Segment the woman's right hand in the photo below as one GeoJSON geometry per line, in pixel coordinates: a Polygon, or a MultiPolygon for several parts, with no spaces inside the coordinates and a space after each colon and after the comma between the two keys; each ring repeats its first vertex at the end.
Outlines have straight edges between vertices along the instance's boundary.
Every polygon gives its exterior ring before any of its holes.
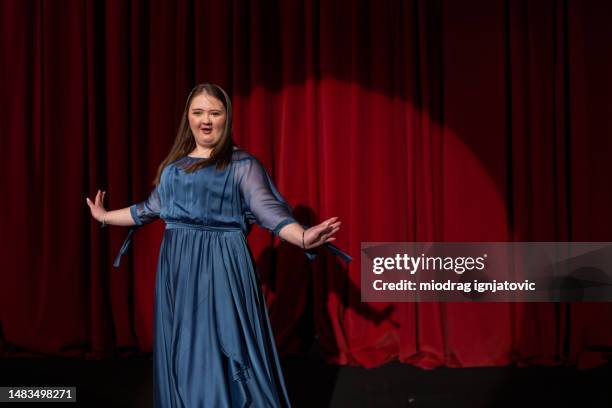
{"type": "Polygon", "coordinates": [[[102,223],[104,216],[107,212],[103,204],[104,199],[106,192],[104,191],[98,190],[94,202],[93,202],[86,196],[86,202],[90,209],[91,214],[93,218],[102,223]]]}

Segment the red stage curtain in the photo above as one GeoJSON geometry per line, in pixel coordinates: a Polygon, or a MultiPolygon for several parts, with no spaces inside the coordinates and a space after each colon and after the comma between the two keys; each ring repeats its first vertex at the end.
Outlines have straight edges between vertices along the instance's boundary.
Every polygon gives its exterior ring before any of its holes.
{"type": "Polygon", "coordinates": [[[372,367],[394,359],[424,367],[502,365],[512,363],[577,363],[585,367],[602,361],[592,347],[612,344],[612,306],[608,304],[574,304],[360,303],[360,242],[372,241],[612,241],[612,191],[609,186],[612,121],[612,81],[611,4],[601,1],[332,1],[123,1],[65,0],[61,2],[9,0],[0,2],[0,190],[1,238],[0,321],[5,342],[29,352],[96,355],[151,349],[152,309],[155,266],[163,224],[159,222],[138,231],[131,254],[118,271],[110,266],[126,232],[118,227],[102,230],[90,219],[84,197],[101,188],[108,190],[108,208],[117,209],[146,198],[157,166],[170,148],[188,90],[198,82],[217,82],[231,93],[235,107],[235,141],[261,159],[302,221],[309,224],[337,214],[344,221],[337,244],[356,258],[348,267],[325,255],[309,264],[299,250],[274,243],[263,230],[250,236],[281,352],[294,353],[306,342],[311,313],[321,347],[331,362],[372,367]]]}

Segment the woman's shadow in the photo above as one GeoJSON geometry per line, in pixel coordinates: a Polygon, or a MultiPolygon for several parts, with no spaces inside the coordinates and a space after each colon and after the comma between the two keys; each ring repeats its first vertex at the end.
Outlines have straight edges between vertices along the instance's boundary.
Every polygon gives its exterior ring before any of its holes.
{"type": "MultiPolygon", "coordinates": [[[[350,309],[376,326],[389,319],[395,307],[391,304],[381,311],[373,308],[363,302],[349,302],[349,299],[361,299],[360,288],[355,285],[349,277],[347,263],[324,248],[317,248],[315,260],[309,260],[302,249],[282,241],[280,244],[268,246],[257,258],[256,264],[264,290],[268,297],[269,313],[279,353],[283,358],[283,367],[291,399],[296,406],[329,406],[338,374],[339,366],[325,363],[326,357],[334,356],[339,352],[334,335],[334,325],[326,308],[328,297],[332,295],[340,299],[345,309],[350,309]],[[334,281],[343,280],[343,285],[331,284],[327,278],[332,274],[334,281]]],[[[300,205],[294,209],[294,217],[304,225],[314,225],[318,219],[313,209],[300,205]]],[[[359,254],[349,254],[354,258],[359,254]]],[[[392,322],[397,328],[398,323],[392,322]]]]}

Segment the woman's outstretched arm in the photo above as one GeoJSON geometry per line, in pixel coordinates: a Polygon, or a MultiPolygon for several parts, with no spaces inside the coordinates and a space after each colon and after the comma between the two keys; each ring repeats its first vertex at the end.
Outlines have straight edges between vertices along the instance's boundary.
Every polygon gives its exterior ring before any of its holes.
{"type": "Polygon", "coordinates": [[[105,225],[132,226],[136,224],[130,212],[130,207],[126,207],[121,209],[111,211],[107,211],[104,207],[103,203],[106,192],[99,189],[93,202],[87,197],[86,202],[90,209],[92,217],[105,225]]]}

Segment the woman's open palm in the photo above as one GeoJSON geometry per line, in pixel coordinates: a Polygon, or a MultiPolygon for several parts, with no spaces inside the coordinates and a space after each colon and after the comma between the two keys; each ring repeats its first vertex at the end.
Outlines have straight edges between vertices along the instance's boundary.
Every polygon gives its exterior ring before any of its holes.
{"type": "Polygon", "coordinates": [[[305,249],[311,249],[332,241],[336,239],[333,235],[339,230],[341,222],[338,221],[338,217],[333,217],[315,226],[308,228],[304,233],[304,243],[305,249]]]}
{"type": "Polygon", "coordinates": [[[106,192],[104,191],[98,190],[94,202],[92,202],[87,196],[86,201],[87,205],[89,206],[92,217],[98,221],[102,221],[103,215],[107,212],[103,204],[104,199],[106,192]]]}

